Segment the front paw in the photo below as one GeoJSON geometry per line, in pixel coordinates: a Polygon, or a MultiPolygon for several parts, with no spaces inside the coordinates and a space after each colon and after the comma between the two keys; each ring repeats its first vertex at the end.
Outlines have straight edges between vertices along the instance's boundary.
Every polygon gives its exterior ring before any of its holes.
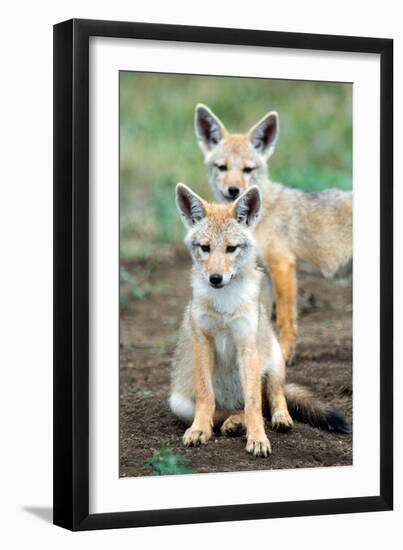
{"type": "Polygon", "coordinates": [[[293,421],[288,411],[286,410],[277,410],[272,414],[271,421],[271,426],[273,430],[280,431],[286,431],[290,430],[293,426],[293,421]]]}
{"type": "Polygon", "coordinates": [[[257,457],[260,456],[267,457],[271,452],[271,445],[268,438],[264,436],[257,438],[252,437],[248,436],[246,448],[247,452],[252,454],[257,457]]]}
{"type": "Polygon", "coordinates": [[[191,427],[186,430],[182,438],[183,444],[188,447],[191,446],[197,446],[201,444],[206,444],[210,438],[212,434],[211,428],[207,429],[198,429],[191,426],[191,427]]]}

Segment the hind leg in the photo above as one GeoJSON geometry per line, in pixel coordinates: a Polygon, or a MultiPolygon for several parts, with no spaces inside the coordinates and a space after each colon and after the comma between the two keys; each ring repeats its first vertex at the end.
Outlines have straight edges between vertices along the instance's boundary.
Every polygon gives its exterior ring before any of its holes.
{"type": "Polygon", "coordinates": [[[285,394],[285,371],[284,360],[277,340],[273,337],[271,364],[265,380],[265,384],[266,396],[269,404],[271,416],[271,427],[276,430],[281,431],[287,431],[293,426],[293,422],[288,410],[285,394]]]}
{"type": "MultiPolygon", "coordinates": [[[[217,408],[214,413],[213,420],[214,427],[221,425],[221,432],[226,435],[233,434],[237,430],[240,432],[245,429],[245,421],[243,411],[235,412],[217,408]]],[[[169,399],[169,406],[173,414],[185,424],[189,426],[192,424],[195,414],[195,400],[177,392],[173,392],[169,399]]]]}
{"type": "Polygon", "coordinates": [[[286,431],[290,430],[293,426],[293,421],[288,411],[287,405],[284,394],[284,389],[277,391],[276,395],[272,388],[268,390],[271,396],[270,406],[271,412],[271,425],[272,429],[279,431],[286,431]]]}

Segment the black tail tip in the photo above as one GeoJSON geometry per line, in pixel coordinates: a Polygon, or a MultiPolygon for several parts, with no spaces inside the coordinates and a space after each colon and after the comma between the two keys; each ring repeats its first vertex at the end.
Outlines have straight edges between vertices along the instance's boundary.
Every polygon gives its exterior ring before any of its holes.
{"type": "Polygon", "coordinates": [[[335,410],[330,409],[325,412],[323,419],[323,423],[322,427],[332,432],[336,432],[346,434],[351,434],[351,428],[345,417],[342,414],[335,410]]]}
{"type": "Polygon", "coordinates": [[[331,432],[335,432],[345,434],[351,434],[351,428],[345,417],[339,412],[333,409],[328,408],[324,409],[320,407],[312,407],[314,408],[295,406],[289,406],[290,412],[293,419],[309,424],[313,427],[331,432]]]}

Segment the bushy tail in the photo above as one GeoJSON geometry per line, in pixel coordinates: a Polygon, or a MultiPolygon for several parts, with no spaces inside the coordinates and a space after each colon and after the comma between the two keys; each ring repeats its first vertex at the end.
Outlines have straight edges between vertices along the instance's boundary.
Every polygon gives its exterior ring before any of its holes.
{"type": "Polygon", "coordinates": [[[350,428],[348,422],[342,414],[325,406],[312,396],[308,390],[296,384],[286,384],[285,392],[288,408],[292,418],[311,425],[311,426],[330,431],[342,433],[350,433],[350,428]]]}

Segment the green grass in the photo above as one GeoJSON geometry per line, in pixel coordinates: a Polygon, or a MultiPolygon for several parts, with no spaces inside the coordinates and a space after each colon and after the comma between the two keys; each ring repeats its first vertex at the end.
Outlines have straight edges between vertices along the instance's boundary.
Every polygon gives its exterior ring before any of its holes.
{"type": "Polygon", "coordinates": [[[162,447],[157,451],[155,451],[151,457],[144,461],[144,465],[148,466],[152,468],[152,475],[166,475],[185,474],[192,473],[192,469],[187,466],[189,460],[187,457],[173,454],[170,448],[162,447]]]}
{"type": "Polygon", "coordinates": [[[246,131],[269,110],[278,110],[280,117],[280,137],[269,166],[272,178],[292,186],[314,191],[332,187],[351,189],[352,179],[352,85],[343,84],[236,78],[149,74],[121,72],[120,98],[121,252],[123,258],[138,257],[149,257],[162,250],[171,250],[181,246],[183,231],[174,203],[174,186],[179,181],[183,181],[207,198],[211,198],[202,156],[195,139],[193,121],[195,103],[205,102],[219,116],[230,131],[246,131]]]}

